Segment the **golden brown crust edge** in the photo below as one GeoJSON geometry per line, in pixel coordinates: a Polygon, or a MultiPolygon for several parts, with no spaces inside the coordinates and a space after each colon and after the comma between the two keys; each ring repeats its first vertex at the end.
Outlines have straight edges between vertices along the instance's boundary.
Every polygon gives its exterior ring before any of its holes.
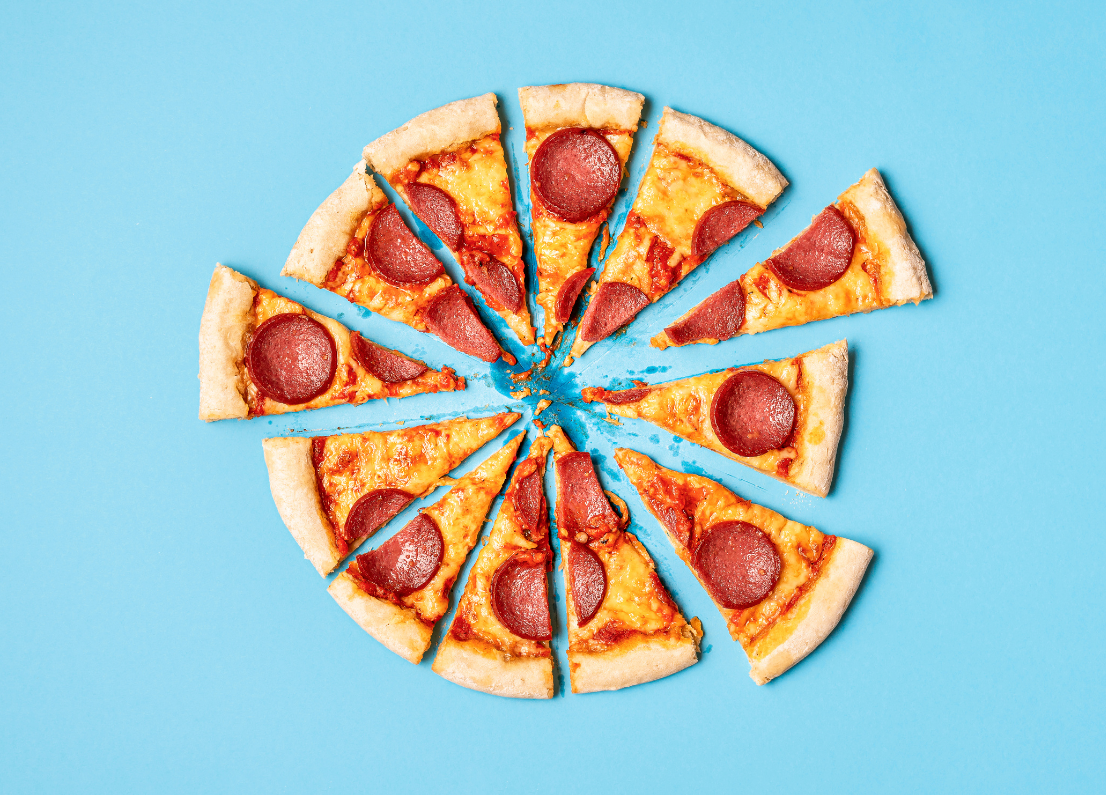
{"type": "Polygon", "coordinates": [[[638,93],[598,84],[581,83],[522,87],[518,89],[519,99],[523,111],[525,126],[529,128],[556,127],[583,127],[602,129],[636,130],[645,98],[638,93]]]}
{"type": "Polygon", "coordinates": [[[554,691],[553,658],[514,657],[497,652],[481,650],[447,635],[439,647],[432,669],[442,677],[461,686],[494,695],[515,698],[545,699],[552,698],[554,691]]]}
{"type": "Polygon", "coordinates": [[[822,434],[820,440],[814,443],[804,443],[804,458],[795,470],[789,473],[795,485],[816,496],[824,497],[828,494],[834,475],[837,452],[844,421],[844,406],[848,383],[848,341],[841,340],[802,356],[803,379],[812,385],[807,433],[817,432],[820,427],[822,434]]]}
{"type": "Polygon", "coordinates": [[[691,627],[687,625],[685,635],[677,640],[665,638],[648,638],[627,648],[618,646],[603,652],[590,652],[568,651],[572,692],[583,693],[615,690],[660,679],[684,669],[697,662],[698,639],[691,627]]]}
{"type": "Polygon", "coordinates": [[[218,263],[211,279],[201,321],[199,339],[200,419],[210,421],[231,418],[245,418],[248,414],[245,385],[239,367],[244,357],[244,339],[249,316],[258,287],[252,280],[218,263]]]}
{"type": "Polygon", "coordinates": [[[328,591],[343,610],[367,632],[390,650],[417,666],[431,642],[432,629],[417,618],[414,610],[398,606],[367,594],[358,587],[348,572],[343,572],[329,586],[328,591]]]}
{"type": "Polygon", "coordinates": [[[311,439],[300,437],[282,437],[263,440],[264,456],[269,475],[270,487],[278,512],[289,530],[320,575],[325,576],[339,564],[341,556],[335,544],[333,529],[323,510],[318,490],[315,470],[312,462],[311,439]]]}

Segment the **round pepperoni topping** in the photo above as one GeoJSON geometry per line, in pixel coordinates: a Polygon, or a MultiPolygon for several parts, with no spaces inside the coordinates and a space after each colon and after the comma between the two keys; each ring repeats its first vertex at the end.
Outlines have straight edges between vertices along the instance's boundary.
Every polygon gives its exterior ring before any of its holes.
{"type": "Polygon", "coordinates": [[[442,241],[450,250],[457,250],[460,246],[463,236],[463,225],[454,199],[445,190],[433,185],[414,182],[406,186],[407,198],[414,212],[442,241]]]}
{"type": "Polygon", "coordinates": [[[562,456],[556,463],[558,479],[557,519],[560,530],[570,537],[574,537],[581,531],[592,538],[598,538],[620,526],[620,519],[611,506],[599,483],[589,454],[585,452],[574,452],[562,456]]]}
{"type": "Polygon", "coordinates": [[[455,349],[490,363],[496,361],[501,356],[501,350],[495,339],[479,317],[471,300],[457,285],[452,285],[439,293],[427,308],[424,319],[429,330],[455,349]]]}
{"type": "Polygon", "coordinates": [[[513,494],[512,503],[519,522],[528,538],[534,540],[534,536],[541,526],[547,510],[543,486],[542,472],[540,468],[522,478],[518,483],[513,494]]]}
{"type": "Polygon", "coordinates": [[[856,239],[855,233],[848,221],[838,209],[831,205],[816,217],[810,226],[777,255],[767,260],[766,264],[783,284],[792,289],[806,291],[818,290],[833,284],[844,274],[852,260],[856,239]]]}
{"type": "Polygon", "coordinates": [[[343,535],[348,544],[370,536],[402,510],[412,499],[411,495],[399,489],[386,488],[372,491],[362,496],[350,510],[343,528],[343,535]]]}
{"type": "Polygon", "coordinates": [[[420,514],[380,547],[357,557],[358,572],[362,578],[385,590],[401,596],[406,596],[426,586],[438,571],[444,555],[444,541],[437,523],[427,514],[420,514]]]}
{"type": "Polygon", "coordinates": [[[245,361],[249,375],[264,396],[285,404],[293,405],[305,403],[325,393],[333,381],[337,365],[337,352],[334,340],[325,326],[307,315],[298,313],[286,313],[273,316],[258,326],[246,352],[245,361]]]}
{"type": "Polygon", "coordinates": [[[745,370],[733,375],[719,387],[712,401],[711,410],[711,422],[713,430],[722,444],[737,455],[748,457],[756,456],[786,446],[791,436],[796,414],[795,402],[788,390],[777,380],[768,374],[754,370],[745,370]]]}
{"type": "Polygon", "coordinates": [[[390,204],[375,218],[365,241],[365,259],[379,276],[388,283],[403,287],[426,284],[444,273],[444,268],[429,249],[407,228],[394,204],[390,204]]]}
{"type": "Polygon", "coordinates": [[[613,147],[600,133],[590,129],[570,128],[560,130],[547,137],[537,149],[531,167],[532,185],[534,192],[551,212],[570,223],[581,222],[606,209],[615,198],[621,181],[621,163],[613,147]]]}
{"type": "Polygon", "coordinates": [[[597,554],[587,546],[576,542],[569,542],[568,562],[572,581],[572,593],[578,625],[583,627],[596,615],[604,599],[607,588],[607,578],[603,564],[597,554]]]}
{"type": "Polygon", "coordinates": [[[491,580],[492,609],[497,618],[509,631],[522,638],[535,641],[546,641],[551,639],[551,625],[548,604],[545,558],[539,553],[524,551],[515,554],[498,567],[491,580]]]}
{"type": "Polygon", "coordinates": [[[678,346],[706,339],[727,340],[737,335],[744,320],[746,303],[745,296],[739,281],[734,281],[703,301],[687,318],[665,329],[668,338],[678,346]]]}
{"type": "Polygon", "coordinates": [[[634,318],[639,311],[649,304],[649,298],[639,289],[630,284],[619,282],[608,282],[600,285],[581,322],[580,329],[581,338],[588,342],[596,342],[606,338],[634,318]]]}
{"type": "Polygon", "coordinates": [[[583,288],[588,280],[594,273],[596,269],[592,267],[572,274],[562,285],[555,299],[555,320],[560,323],[567,323],[571,317],[574,306],[583,288]]]}
{"type": "Polygon", "coordinates": [[[700,218],[693,233],[692,246],[692,256],[700,260],[704,259],[739,233],[764,212],[760,207],[743,201],[729,201],[708,209],[700,218]]]}
{"type": "Polygon", "coordinates": [[[407,358],[395,352],[380,346],[365,338],[356,332],[351,332],[351,347],[354,358],[363,368],[381,381],[388,383],[400,383],[417,377],[429,369],[424,363],[407,358]]]}
{"type": "Polygon", "coordinates": [[[522,292],[517,278],[500,260],[483,252],[473,252],[468,274],[490,305],[498,311],[505,310],[516,314],[522,306],[522,292]]]}
{"type": "Polygon", "coordinates": [[[775,546],[765,533],[753,525],[742,521],[728,521],[713,525],[707,529],[694,554],[695,564],[715,600],[725,608],[738,609],[750,607],[760,602],[772,591],[780,576],[781,558],[775,546]]]}

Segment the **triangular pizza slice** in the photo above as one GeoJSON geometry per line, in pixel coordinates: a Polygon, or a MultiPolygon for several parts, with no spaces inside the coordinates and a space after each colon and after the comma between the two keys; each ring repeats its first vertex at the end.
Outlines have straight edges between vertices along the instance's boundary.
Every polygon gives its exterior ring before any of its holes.
{"type": "Polygon", "coordinates": [[[642,501],[666,531],[677,552],[706,589],[726,621],[731,636],[742,644],[751,665],[750,675],[759,686],[785,672],[816,648],[835,628],[857,590],[873,554],[869,548],[847,539],[823,534],[816,529],[796,523],[771,510],[743,499],[712,480],[663,468],[644,455],[628,449],[618,449],[614,456],[641,496],[642,501]]]}
{"type": "Polygon", "coordinates": [[[795,357],[737,367],[651,386],[643,383],[629,390],[611,391],[590,386],[582,391],[585,402],[603,402],[609,411],[620,416],[646,420],[668,431],[817,496],[829,494],[843,422],[848,373],[848,348],[844,340],[795,357]]]}
{"type": "Polygon", "coordinates": [[[439,647],[432,670],[461,686],[501,696],[525,698],[551,698],[553,694],[553,661],[549,644],[552,634],[548,600],[548,574],[552,568],[553,553],[549,541],[549,515],[543,487],[546,458],[552,442],[544,436],[533,440],[527,456],[516,468],[492,528],[472,568],[453,621],[439,647]]]}
{"type": "Polygon", "coordinates": [[[448,493],[434,504],[424,509],[402,529],[376,549],[359,555],[329,586],[328,591],[338,603],[362,628],[392,651],[417,665],[430,644],[435,623],[448,611],[450,592],[460,570],[479,536],[487,514],[501,488],[525,434],[518,434],[472,472],[456,481],[448,493]]]}
{"type": "Polygon", "coordinates": [[[505,351],[483,322],[468,295],[452,281],[433,252],[409,230],[398,211],[367,173],[365,161],[360,161],[343,184],[328,197],[313,214],[301,232],[281,272],[329,290],[388,319],[407,324],[418,331],[435,334],[454,349],[490,363],[500,358],[512,365],[515,357],[505,351]]]}
{"type": "Polygon", "coordinates": [[[520,87],[519,98],[524,117],[531,192],[531,228],[538,275],[538,303],[544,308],[544,347],[549,348],[570,319],[577,299],[594,270],[588,266],[589,254],[622,183],[644,101],[642,94],[602,85],[577,83],[562,85],[520,87]]]}
{"type": "Polygon", "coordinates": [[[262,441],[272,494],[280,516],[313,565],[323,577],[411,501],[431,492],[451,470],[522,416],[516,413],[502,413],[481,419],[460,418],[432,424],[386,431],[315,437],[280,437],[262,441]]]}
{"type": "Polygon", "coordinates": [[[553,444],[557,488],[556,517],[567,600],[569,647],[567,653],[572,691],[576,693],[615,690],[665,677],[695,663],[701,634],[697,618],[689,625],[657,575],[651,557],[635,536],[626,530],[630,516],[624,502],[610,495],[619,505],[621,515],[614,510],[597,477],[590,454],[576,451],[559,426],[553,425],[546,431],[553,444]]]}
{"type": "Polygon", "coordinates": [[[454,254],[463,269],[467,283],[474,285],[526,346],[535,341],[526,296],[522,244],[512,202],[504,152],[500,141],[501,125],[493,92],[479,97],[457,101],[422,114],[364,147],[364,160],[399,192],[412,210],[454,254]]]}
{"type": "Polygon", "coordinates": [[[720,289],[652,339],[651,345],[660,348],[698,343],[712,344],[737,336],[888,307],[933,297],[924,261],[878,171],[873,168],[816,217],[806,230],[733,282],[720,289]]]}
{"type": "Polygon", "coordinates": [[[657,301],[716,250],[756,220],[789,184],[768,158],[736,136],[697,117],[677,112],[665,107],[655,140],[652,157],[617,243],[600,276],[597,289],[579,325],[570,355],[577,359],[595,342],[601,341],[628,323],[648,305],[657,301]]]}
{"type": "Polygon", "coordinates": [[[277,414],[342,404],[359,404],[372,399],[465,389],[465,381],[448,368],[433,371],[426,364],[379,345],[330,318],[311,311],[296,302],[261,287],[251,279],[223,265],[216,265],[202,316],[200,334],[200,418],[207,421],[277,414]]]}

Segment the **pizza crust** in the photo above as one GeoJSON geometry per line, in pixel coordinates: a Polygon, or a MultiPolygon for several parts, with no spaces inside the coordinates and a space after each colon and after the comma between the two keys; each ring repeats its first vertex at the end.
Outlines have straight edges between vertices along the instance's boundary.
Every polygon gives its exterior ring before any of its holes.
{"type": "Polygon", "coordinates": [[[769,159],[737,136],[700,118],[675,111],[665,106],[656,138],[656,142],[687,150],[711,167],[729,183],[761,207],[768,207],[782,192],[789,183],[769,159]]]}
{"type": "Polygon", "coordinates": [[[329,586],[328,591],[343,610],[367,632],[386,647],[413,664],[418,664],[431,642],[432,628],[418,619],[414,611],[374,597],[361,590],[348,572],[343,572],[329,586]]]}
{"type": "Polygon", "coordinates": [[[834,474],[836,457],[843,424],[845,399],[848,383],[848,348],[846,340],[842,340],[802,356],[803,380],[813,384],[806,430],[807,434],[821,426],[823,434],[820,441],[803,443],[803,458],[797,467],[789,473],[789,480],[799,487],[817,496],[824,497],[828,494],[834,474]]]}
{"type": "Polygon", "coordinates": [[[263,449],[273,498],[281,518],[321,576],[325,576],[335,568],[342,559],[334,540],[334,531],[322,507],[312,456],[312,443],[309,437],[281,437],[263,440],[263,449]]]}
{"type": "Polygon", "coordinates": [[[409,122],[377,139],[363,149],[364,160],[376,171],[389,178],[411,160],[450,149],[461,144],[501,131],[500,119],[496,109],[497,97],[493,92],[478,97],[456,101],[417,116],[409,122]]]}
{"type": "Polygon", "coordinates": [[[246,390],[240,367],[244,357],[244,338],[248,325],[249,315],[258,287],[254,281],[218,263],[211,280],[202,316],[199,337],[200,359],[199,363],[200,397],[199,418],[206,421],[248,417],[246,390]]]}
{"type": "Polygon", "coordinates": [[[833,631],[853,598],[873,555],[873,551],[861,544],[838,536],[832,557],[810,594],[807,612],[787,639],[760,660],[751,662],[750,676],[759,686],[783,673],[805,657],[833,631]]]}
{"type": "Polygon", "coordinates": [[[552,658],[514,657],[492,650],[485,651],[448,635],[439,647],[432,669],[444,678],[464,687],[499,696],[517,698],[552,698],[554,690],[552,658]]]}
{"type": "Polygon", "coordinates": [[[693,630],[688,626],[684,637],[675,641],[665,638],[647,638],[629,647],[618,646],[603,652],[587,652],[567,651],[571,675],[571,684],[573,693],[585,693],[619,689],[663,678],[690,666],[697,661],[698,640],[693,630]]]}
{"type": "Polygon", "coordinates": [[[582,83],[524,87],[518,90],[526,127],[530,128],[551,127],[583,127],[602,129],[637,130],[645,96],[634,92],[597,84],[582,83]]]}

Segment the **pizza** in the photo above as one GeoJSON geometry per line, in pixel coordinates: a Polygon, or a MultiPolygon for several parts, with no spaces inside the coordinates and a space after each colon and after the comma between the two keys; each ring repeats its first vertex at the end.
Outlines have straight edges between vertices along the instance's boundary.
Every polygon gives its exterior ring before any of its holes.
{"type": "Polygon", "coordinates": [[[263,445],[273,498],[282,520],[319,573],[324,576],[414,499],[430,493],[453,468],[521,417],[516,413],[503,413],[480,419],[459,418],[448,421],[389,431],[314,437],[284,437],[265,439],[263,445]]]}
{"type": "Polygon", "coordinates": [[[343,184],[328,197],[313,214],[301,232],[281,272],[333,292],[390,320],[404,323],[421,332],[432,333],[457,350],[489,363],[501,359],[514,365],[516,359],[504,350],[480,317],[468,295],[452,281],[435,255],[409,230],[395,205],[389,201],[366,170],[365,161],[360,161],[343,184]]]}
{"type": "Polygon", "coordinates": [[[579,325],[566,365],[579,358],[590,346],[610,336],[650,304],[656,302],[712,253],[758,219],[789,183],[767,157],[736,136],[697,117],[664,108],[651,159],[614,251],[605,265],[595,293],[579,325]]]}
{"type": "Polygon", "coordinates": [[[332,319],[306,309],[302,305],[259,286],[255,281],[221,264],[216,266],[209,288],[200,326],[200,418],[206,421],[263,416],[343,404],[358,404],[375,399],[465,389],[465,381],[450,369],[432,370],[424,363],[379,345],[332,319]]]}
{"type": "Polygon", "coordinates": [[[658,577],[651,557],[635,536],[627,531],[629,508],[616,497],[621,513],[616,513],[599,482],[589,453],[576,451],[559,426],[553,425],[546,431],[553,444],[557,489],[556,518],[567,601],[569,647],[567,651],[572,692],[579,693],[618,689],[666,677],[697,662],[698,644],[702,634],[696,618],[689,625],[658,577]]]}
{"type": "Polygon", "coordinates": [[[651,344],[661,349],[694,343],[714,343],[742,334],[748,334],[924,300],[932,297],[932,289],[921,254],[907,230],[906,223],[877,170],[871,169],[856,183],[838,197],[837,201],[815,216],[809,227],[763,262],[756,265],[738,279],[717,291],[652,339],[651,344]]]}
{"type": "Polygon", "coordinates": [[[531,229],[538,276],[538,302],[545,311],[543,347],[552,348],[558,335],[572,316],[576,301],[594,270],[587,264],[593,244],[607,218],[622,181],[645,99],[641,94],[602,85],[577,83],[563,85],[520,87],[519,98],[524,117],[531,192],[531,229]]]}
{"type": "Polygon", "coordinates": [[[495,522],[471,570],[452,623],[440,645],[432,669],[444,678],[466,687],[501,696],[527,698],[552,698],[554,689],[551,647],[552,628],[548,600],[548,574],[552,568],[553,555],[549,540],[549,519],[543,484],[547,456],[553,442],[545,436],[534,439],[527,456],[516,467],[495,522]]]}
{"type": "Polygon", "coordinates": [[[733,639],[741,643],[751,665],[750,677],[760,686],[788,670],[818,646],[837,625],[856,592],[873,554],[868,547],[844,538],[824,534],[741,498],[713,480],[662,468],[646,456],[624,448],[616,451],[615,459],[639,493],[644,504],[662,526],[680,556],[703,585],[722,614],[733,639]]]}
{"type": "Polygon", "coordinates": [[[479,97],[457,101],[425,113],[369,144],[364,150],[364,160],[390,183],[413,211],[453,253],[463,269],[466,281],[480,291],[489,307],[498,313],[526,346],[535,343],[526,296],[522,245],[512,201],[495,94],[489,93],[479,97]]]}
{"type": "Polygon", "coordinates": [[[450,592],[460,570],[477,540],[489,509],[503,485],[524,434],[518,434],[471,473],[457,480],[445,496],[425,509],[393,536],[377,548],[359,555],[329,586],[328,591],[342,608],[365,630],[389,649],[417,665],[430,645],[435,624],[448,611],[450,592]]]}
{"type": "Polygon", "coordinates": [[[630,389],[614,391],[589,386],[582,391],[585,402],[602,402],[608,411],[619,416],[645,420],[679,436],[814,495],[826,497],[832,482],[839,439],[842,432],[849,352],[844,340],[795,357],[726,369],[652,386],[642,383],[630,389]]]}

